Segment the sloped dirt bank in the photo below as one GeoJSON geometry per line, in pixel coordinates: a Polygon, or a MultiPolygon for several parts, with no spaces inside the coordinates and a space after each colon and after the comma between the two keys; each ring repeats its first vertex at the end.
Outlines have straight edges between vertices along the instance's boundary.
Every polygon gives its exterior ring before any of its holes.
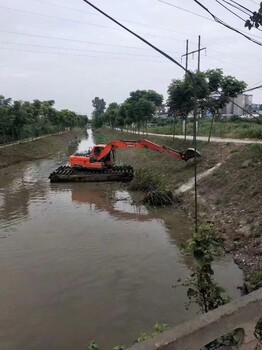
{"type": "MultiPolygon", "coordinates": [[[[198,163],[198,174],[203,173],[219,164],[215,169],[198,181],[199,215],[199,222],[209,221],[214,223],[216,231],[224,241],[225,249],[233,255],[236,262],[243,269],[246,281],[246,292],[262,286],[262,219],[261,215],[262,209],[262,145],[256,144],[249,145],[227,144],[209,144],[205,142],[198,142],[198,149],[202,154],[202,158],[198,163]]],[[[117,151],[117,160],[121,163],[130,164],[136,169],[146,168],[152,170],[168,181],[174,194],[179,196],[182,201],[182,205],[188,213],[189,217],[193,218],[193,196],[190,187],[178,195],[179,188],[192,179],[194,172],[193,162],[178,161],[162,154],[146,150],[139,150],[129,149],[127,150],[117,151]]],[[[184,150],[188,147],[192,147],[191,142],[177,139],[173,140],[169,138],[143,135],[135,135],[107,129],[103,129],[98,133],[103,143],[115,139],[139,139],[146,138],[158,143],[180,150],[184,150]]]]}
{"type": "Polygon", "coordinates": [[[40,159],[48,157],[60,151],[63,151],[70,141],[75,139],[75,138],[79,137],[85,133],[84,129],[75,128],[75,129],[63,134],[40,139],[31,142],[13,145],[13,146],[2,148],[0,150],[0,168],[3,168],[20,163],[24,161],[28,161],[40,159]]]}

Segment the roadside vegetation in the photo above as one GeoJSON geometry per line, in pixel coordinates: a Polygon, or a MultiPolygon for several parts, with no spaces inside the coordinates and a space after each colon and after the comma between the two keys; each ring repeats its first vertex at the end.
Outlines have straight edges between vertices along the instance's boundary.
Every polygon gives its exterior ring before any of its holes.
{"type": "MultiPolygon", "coordinates": [[[[140,90],[132,91],[123,103],[119,104],[115,102],[110,103],[107,108],[104,99],[97,97],[92,101],[94,109],[92,116],[92,127],[95,129],[104,126],[112,128],[127,129],[130,131],[163,133],[166,134],[193,134],[192,114],[194,107],[194,88],[187,74],[183,79],[173,79],[167,89],[168,96],[166,105],[163,104],[163,96],[152,90],[140,90]]],[[[244,81],[241,81],[234,77],[225,75],[221,69],[213,69],[202,72],[195,73],[195,78],[197,82],[198,124],[198,134],[200,135],[229,137],[262,138],[262,121],[261,117],[255,117],[243,120],[237,117],[233,117],[229,120],[221,115],[223,108],[236,97],[244,91],[247,85],[244,81]]],[[[242,113],[248,116],[248,112],[246,110],[242,113]]]]}
{"type": "MultiPolygon", "coordinates": [[[[210,130],[212,126],[212,136],[216,137],[235,138],[249,138],[262,139],[262,125],[253,120],[243,119],[236,117],[232,117],[227,119],[220,119],[212,123],[212,119],[200,119],[198,122],[197,135],[202,136],[209,136],[210,130]]],[[[149,129],[148,127],[148,132],[159,134],[173,135],[174,133],[177,135],[184,135],[183,124],[181,120],[176,121],[176,123],[169,119],[167,119],[160,124],[152,122],[149,129]]],[[[193,132],[193,124],[192,120],[189,120],[187,126],[187,134],[192,136],[193,132]]]]}
{"type": "Polygon", "coordinates": [[[33,102],[23,101],[14,101],[10,98],[6,98],[0,94],[0,144],[11,142],[32,137],[36,137],[65,130],[65,128],[82,127],[86,126],[88,119],[86,115],[79,115],[67,109],[59,111],[54,108],[55,100],[44,101],[34,100],[33,102]]]}

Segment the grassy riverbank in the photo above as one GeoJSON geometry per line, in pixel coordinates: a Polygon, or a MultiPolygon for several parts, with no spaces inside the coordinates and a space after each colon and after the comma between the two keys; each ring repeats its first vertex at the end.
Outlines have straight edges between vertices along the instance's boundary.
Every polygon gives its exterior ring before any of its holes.
{"type": "Polygon", "coordinates": [[[4,168],[24,161],[28,161],[40,159],[48,157],[66,148],[69,142],[75,139],[75,137],[83,135],[86,129],[75,128],[75,129],[60,135],[52,136],[33,141],[31,142],[13,145],[9,147],[0,148],[0,168],[4,168]]]}
{"type": "MultiPolygon", "coordinates": [[[[198,149],[202,154],[202,158],[198,163],[198,173],[202,172],[211,168],[221,162],[221,166],[216,171],[199,182],[198,190],[199,198],[199,209],[200,221],[210,221],[214,223],[216,231],[224,241],[226,250],[232,253],[236,261],[243,269],[246,280],[252,281],[253,287],[249,285],[249,290],[262,281],[261,273],[262,239],[262,221],[261,217],[262,197],[262,184],[261,180],[262,170],[262,145],[211,144],[199,141],[198,149]]],[[[144,150],[127,149],[117,151],[117,161],[121,163],[130,164],[136,169],[145,169],[156,174],[166,182],[174,193],[182,185],[192,178],[194,173],[193,162],[178,161],[160,153],[144,150]]],[[[115,139],[135,139],[142,138],[142,135],[133,135],[107,129],[101,129],[98,135],[100,143],[115,139]]],[[[153,141],[180,150],[184,150],[188,147],[192,147],[191,142],[182,140],[153,136],[146,136],[153,141]]],[[[191,217],[193,216],[193,195],[191,190],[181,195],[182,205],[191,217]]]]}
{"type": "MultiPolygon", "coordinates": [[[[253,121],[240,121],[242,120],[234,121],[224,121],[213,122],[212,136],[218,137],[243,138],[249,138],[262,139],[262,125],[258,124],[253,121]]],[[[172,135],[174,131],[174,125],[170,124],[163,126],[153,127],[148,130],[153,133],[162,134],[172,135]]],[[[200,120],[198,128],[198,136],[208,136],[210,131],[211,120],[200,120]]],[[[183,133],[182,123],[177,123],[175,126],[175,134],[179,135],[183,133]]],[[[190,121],[187,125],[187,134],[192,136],[193,132],[193,123],[190,121]]]]}

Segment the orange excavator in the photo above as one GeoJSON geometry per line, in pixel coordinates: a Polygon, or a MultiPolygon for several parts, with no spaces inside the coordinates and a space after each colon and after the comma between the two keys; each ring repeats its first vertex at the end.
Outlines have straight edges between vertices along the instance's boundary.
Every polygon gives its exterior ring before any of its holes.
{"type": "Polygon", "coordinates": [[[166,154],[177,159],[187,161],[192,158],[196,157],[200,157],[200,153],[191,148],[188,149],[184,152],[178,151],[168,147],[159,145],[151,141],[144,139],[141,140],[129,141],[119,140],[112,141],[105,145],[95,145],[86,152],[80,153],[76,153],[70,157],[70,166],[61,166],[49,175],[50,182],[91,182],[114,181],[129,181],[133,178],[134,172],[132,166],[128,165],[118,166],[114,165],[115,159],[115,151],[118,149],[128,149],[132,148],[140,149],[144,148],[166,154]]]}

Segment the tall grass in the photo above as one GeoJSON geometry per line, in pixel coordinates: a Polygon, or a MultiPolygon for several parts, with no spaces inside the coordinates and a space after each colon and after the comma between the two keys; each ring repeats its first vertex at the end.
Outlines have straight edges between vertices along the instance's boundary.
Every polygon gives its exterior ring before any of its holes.
{"type": "MultiPolygon", "coordinates": [[[[262,125],[256,123],[252,121],[244,121],[240,120],[234,121],[220,121],[214,122],[212,132],[212,136],[223,137],[230,137],[249,138],[262,139],[262,125]]],[[[211,124],[211,120],[200,120],[198,126],[198,130],[197,132],[199,136],[208,136],[209,134],[211,124]]],[[[166,134],[173,134],[174,126],[171,124],[162,127],[150,128],[150,132],[166,134]]],[[[181,121],[175,125],[175,134],[183,134],[182,125],[181,121]]],[[[188,121],[187,126],[187,134],[192,136],[193,130],[193,123],[188,121]]]]}
{"type": "Polygon", "coordinates": [[[170,185],[169,185],[164,177],[159,175],[155,173],[150,169],[141,168],[141,169],[135,171],[135,176],[130,186],[130,190],[139,190],[144,192],[147,194],[143,200],[144,203],[149,205],[156,206],[169,205],[173,203],[173,196],[170,185]]]}

